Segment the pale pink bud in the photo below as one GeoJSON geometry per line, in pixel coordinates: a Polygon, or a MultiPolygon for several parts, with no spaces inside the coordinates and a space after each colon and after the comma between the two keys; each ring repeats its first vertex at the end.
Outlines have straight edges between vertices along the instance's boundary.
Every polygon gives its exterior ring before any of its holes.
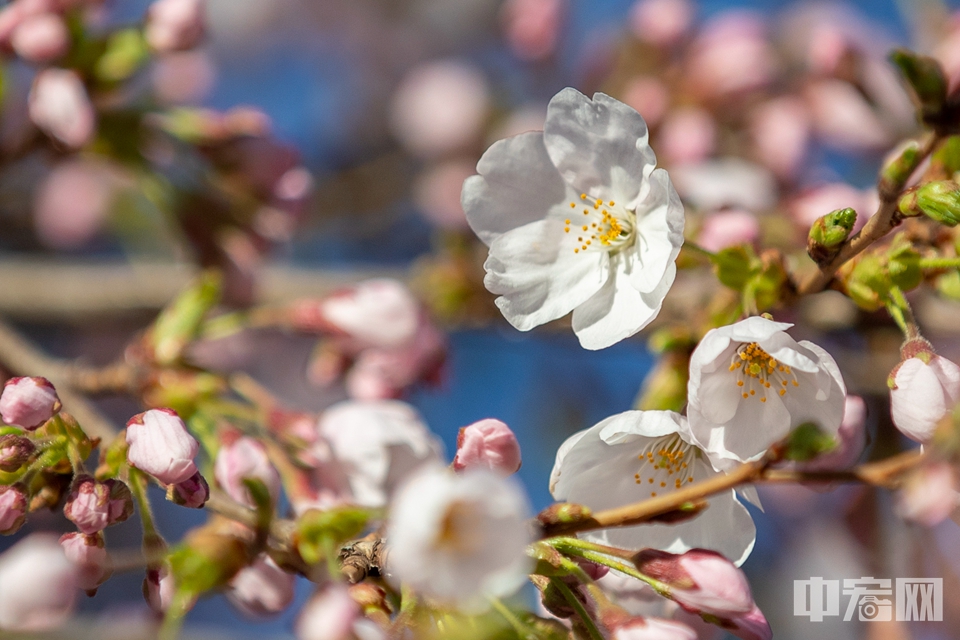
{"type": "Polygon", "coordinates": [[[77,587],[89,593],[95,591],[112,574],[102,532],[92,535],[74,532],[65,534],[60,537],[59,542],[68,560],[77,566],[77,587]]]}
{"type": "Polygon", "coordinates": [[[452,467],[458,471],[469,468],[485,468],[507,475],[517,472],[521,465],[521,454],[519,444],[514,433],[505,423],[495,419],[484,419],[460,429],[457,441],[457,450],[452,467]]]}
{"type": "Polygon", "coordinates": [[[321,314],[330,327],[357,341],[361,347],[369,346],[390,347],[399,346],[409,341],[415,336],[420,319],[420,307],[417,300],[405,285],[395,280],[385,279],[375,279],[362,282],[350,288],[335,293],[324,300],[321,305],[321,314]]]}
{"type": "Polygon", "coordinates": [[[350,640],[353,635],[354,624],[361,619],[361,611],[359,605],[351,598],[345,586],[337,582],[329,585],[314,595],[302,609],[295,627],[295,633],[298,640],[350,640]]]}
{"type": "Polygon", "coordinates": [[[179,483],[167,486],[167,499],[179,505],[191,508],[202,508],[209,498],[209,485],[198,470],[191,478],[179,483]]]}
{"type": "Polygon", "coordinates": [[[554,53],[565,9],[565,0],[508,0],[501,9],[501,15],[507,42],[514,54],[524,60],[542,60],[554,53]]]}
{"type": "Polygon", "coordinates": [[[665,162],[672,164],[693,164],[703,160],[712,154],[716,143],[716,126],[712,117],[706,110],[690,107],[675,109],[667,115],[661,125],[659,136],[658,155],[662,155],[665,162]]]}
{"type": "Polygon", "coordinates": [[[804,470],[819,470],[842,469],[848,468],[858,460],[866,444],[866,435],[865,424],[867,411],[865,402],[859,396],[847,395],[845,401],[845,406],[843,418],[837,434],[838,443],[835,449],[806,463],[797,466],[804,470]]]}
{"type": "Polygon", "coordinates": [[[89,475],[81,475],[74,480],[73,487],[64,507],[64,515],[76,525],[80,532],[87,534],[94,534],[113,524],[126,520],[133,512],[132,496],[126,485],[121,480],[111,479],[99,482],[89,475]]]}
{"type": "Polygon", "coordinates": [[[253,438],[243,436],[231,444],[222,446],[218,452],[215,464],[215,476],[217,481],[234,500],[254,507],[254,503],[242,481],[246,478],[260,479],[267,488],[274,503],[276,503],[280,490],[280,477],[271,463],[262,444],[253,438]]]}
{"type": "Polygon", "coordinates": [[[175,484],[186,481],[198,471],[193,460],[199,449],[199,443],[188,432],[186,426],[174,410],[168,409],[153,409],[132,417],[127,425],[126,440],[129,446],[127,458],[130,464],[140,470],[153,476],[165,484],[175,484]]]}
{"type": "Polygon", "coordinates": [[[692,24],[694,16],[694,8],[690,0],[640,0],[633,5],[630,15],[630,26],[633,33],[640,40],[659,46],[669,46],[679,41],[688,31],[692,24]]]}
{"type": "Polygon", "coordinates": [[[477,139],[487,113],[489,100],[487,82],[479,69],[465,63],[450,60],[427,63],[416,68],[403,79],[394,96],[390,108],[390,120],[391,130],[401,143],[415,155],[432,158],[465,148],[477,139]]]}
{"type": "Polygon", "coordinates": [[[630,80],[624,88],[621,98],[624,103],[638,111],[647,123],[648,127],[656,127],[665,114],[669,105],[670,97],[667,87],[660,79],[653,76],[637,76],[630,80]]]}
{"type": "Polygon", "coordinates": [[[68,30],[62,17],[53,13],[42,13],[27,18],[13,31],[11,42],[14,51],[24,59],[33,62],[48,62],[63,56],[68,50],[70,43],[68,30]]]}
{"type": "Polygon", "coordinates": [[[66,557],[55,536],[44,534],[34,534],[20,541],[0,556],[0,629],[7,631],[40,631],[54,628],[64,623],[72,612],[76,599],[77,569],[66,557]]]}
{"type": "Polygon", "coordinates": [[[651,549],[645,549],[637,554],[635,561],[641,572],[667,584],[670,588],[670,597],[690,612],[710,614],[722,618],[730,618],[750,612],[754,605],[749,585],[743,572],[721,555],[713,551],[701,549],[694,549],[679,555],[651,549]]]}
{"type": "Polygon", "coordinates": [[[708,215],[702,225],[697,237],[697,243],[703,248],[713,253],[735,245],[755,243],[760,233],[760,227],[757,218],[750,212],[738,209],[721,211],[708,215]]]}
{"type": "Polygon", "coordinates": [[[768,622],[760,609],[755,604],[751,611],[744,615],[738,616],[725,621],[724,627],[730,633],[743,640],[771,640],[772,636],[772,631],[768,622]]]}
{"type": "Polygon", "coordinates": [[[18,470],[30,460],[36,448],[33,442],[28,438],[14,434],[7,434],[0,437],[0,471],[9,472],[14,472],[18,470]]]}
{"type": "Polygon", "coordinates": [[[87,143],[93,136],[95,127],[95,113],[82,80],[75,72],[56,68],[46,68],[38,73],[30,93],[29,102],[29,117],[36,126],[69,147],[78,148],[87,143]]]}
{"type": "Polygon", "coordinates": [[[282,570],[269,556],[261,556],[251,565],[243,569],[230,581],[226,594],[227,599],[241,611],[251,616],[270,616],[281,612],[292,603],[294,596],[295,575],[282,570]]]}
{"type": "Polygon", "coordinates": [[[199,43],[205,33],[205,4],[203,0],[158,0],[149,7],[145,32],[145,37],[151,48],[161,53],[191,49],[199,43]]]}
{"type": "Polygon", "coordinates": [[[910,438],[919,442],[927,442],[931,439],[938,423],[960,400],[960,367],[947,359],[927,351],[902,361],[891,373],[889,381],[890,387],[891,412],[894,424],[899,430],[910,438]]]}
{"type": "Polygon", "coordinates": [[[657,618],[636,618],[615,629],[613,636],[613,640],[697,640],[697,633],[686,625],[678,622],[657,618]]]}
{"type": "Polygon", "coordinates": [[[175,579],[165,564],[164,565],[158,568],[148,568],[142,586],[143,597],[151,609],[159,613],[164,613],[172,603],[176,590],[175,579]]]}
{"type": "Polygon", "coordinates": [[[0,416],[6,424],[17,426],[29,430],[35,430],[44,424],[60,410],[61,404],[54,387],[49,381],[41,377],[16,377],[8,380],[5,385],[0,400],[0,416]]]}
{"type": "Polygon", "coordinates": [[[21,527],[25,520],[27,508],[27,497],[23,489],[18,484],[8,486],[0,486],[0,534],[7,535],[14,533],[21,527]]]}
{"type": "Polygon", "coordinates": [[[937,462],[926,465],[908,476],[903,486],[897,494],[896,512],[904,519],[929,527],[934,526],[949,517],[957,508],[960,502],[954,469],[948,462],[937,462]]]}

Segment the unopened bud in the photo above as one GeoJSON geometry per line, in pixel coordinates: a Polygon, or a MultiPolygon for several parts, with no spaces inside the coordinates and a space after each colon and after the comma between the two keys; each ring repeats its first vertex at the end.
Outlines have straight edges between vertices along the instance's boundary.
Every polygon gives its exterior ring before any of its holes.
{"type": "Polygon", "coordinates": [[[236,574],[230,582],[226,594],[228,601],[246,614],[253,616],[270,616],[280,613],[293,602],[295,576],[282,570],[269,556],[262,556],[236,574]]]}
{"type": "Polygon", "coordinates": [[[453,463],[453,468],[458,471],[470,468],[485,468],[506,475],[514,473],[521,467],[521,452],[516,436],[506,424],[496,419],[484,419],[460,429],[457,441],[457,450],[453,463]]]}
{"type": "Polygon", "coordinates": [[[198,470],[193,460],[199,449],[199,443],[188,432],[185,424],[172,409],[153,409],[135,416],[127,423],[126,440],[129,446],[127,456],[129,463],[138,469],[153,476],[165,484],[174,484],[188,480],[198,470]]]}
{"type": "Polygon", "coordinates": [[[918,105],[921,118],[925,123],[937,117],[942,109],[947,96],[947,82],[940,64],[935,58],[918,54],[909,50],[898,48],[890,54],[891,61],[898,67],[908,84],[918,105]]]}
{"type": "Polygon", "coordinates": [[[920,145],[915,141],[910,141],[888,160],[881,170],[880,175],[880,192],[884,195],[888,194],[892,196],[900,193],[919,164],[920,156],[920,145]]]}
{"type": "Polygon", "coordinates": [[[888,380],[890,391],[891,414],[895,426],[911,439],[924,443],[930,441],[940,420],[960,401],[960,367],[951,361],[935,354],[929,343],[921,339],[908,341],[901,350],[903,360],[892,370],[888,380]]]}
{"type": "Polygon", "coordinates": [[[847,239],[853,228],[857,217],[856,211],[850,207],[836,210],[817,219],[812,226],[808,235],[807,252],[814,261],[821,264],[832,258],[837,252],[840,245],[847,239]]]}
{"type": "Polygon", "coordinates": [[[842,271],[846,273],[845,286],[848,296],[859,306],[868,311],[875,311],[883,307],[885,300],[889,293],[891,285],[883,262],[880,257],[872,253],[859,255],[852,263],[847,263],[842,271]]]}
{"type": "Polygon", "coordinates": [[[746,576],[731,562],[716,552],[702,549],[694,549],[679,555],[651,549],[644,549],[635,556],[634,562],[641,572],[662,582],[670,587],[669,597],[677,602],[686,610],[694,613],[711,615],[726,619],[748,613],[755,606],[746,576]]]}
{"type": "Polygon", "coordinates": [[[102,532],[91,535],[75,532],[65,534],[59,538],[59,542],[68,560],[72,562],[78,569],[77,578],[77,586],[81,589],[92,595],[100,585],[108,579],[112,573],[102,532]]]}
{"type": "Polygon", "coordinates": [[[17,485],[0,486],[0,534],[7,535],[14,533],[23,525],[26,516],[28,503],[26,494],[23,488],[17,485]]]}
{"type": "Polygon", "coordinates": [[[40,377],[16,377],[8,380],[5,385],[0,400],[0,416],[6,424],[17,426],[29,430],[34,430],[40,427],[57,413],[62,406],[54,387],[47,379],[40,377]]]}
{"type": "Polygon", "coordinates": [[[7,472],[14,472],[18,470],[29,461],[36,448],[32,441],[28,438],[14,434],[7,434],[0,437],[0,471],[7,472]]]}
{"type": "Polygon", "coordinates": [[[202,508],[209,498],[209,485],[199,471],[190,478],[182,482],[168,486],[166,495],[167,499],[176,504],[190,508],[202,508]]]}
{"type": "Polygon", "coordinates": [[[113,478],[100,483],[90,476],[82,475],[75,479],[72,490],[64,507],[64,515],[75,524],[83,534],[94,534],[109,526],[126,520],[133,513],[133,503],[130,491],[122,481],[113,478]]]}
{"type": "Polygon", "coordinates": [[[960,185],[951,180],[929,182],[908,190],[899,201],[898,208],[901,214],[906,217],[925,215],[942,224],[952,227],[960,223],[960,185]]]}

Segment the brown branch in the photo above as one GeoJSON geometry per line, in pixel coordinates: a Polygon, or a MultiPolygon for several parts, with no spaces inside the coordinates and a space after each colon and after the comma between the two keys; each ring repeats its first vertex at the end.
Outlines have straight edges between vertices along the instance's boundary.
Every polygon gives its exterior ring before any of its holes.
{"type": "MultiPolygon", "coordinates": [[[[867,222],[862,229],[842,244],[838,253],[797,287],[797,296],[819,292],[827,287],[841,266],[898,226],[902,220],[897,207],[899,197],[902,193],[904,185],[887,186],[881,179],[879,186],[880,204],[876,212],[867,222]]],[[[914,171],[935,149],[943,139],[940,135],[930,134],[923,142],[914,163],[914,171]]]]}

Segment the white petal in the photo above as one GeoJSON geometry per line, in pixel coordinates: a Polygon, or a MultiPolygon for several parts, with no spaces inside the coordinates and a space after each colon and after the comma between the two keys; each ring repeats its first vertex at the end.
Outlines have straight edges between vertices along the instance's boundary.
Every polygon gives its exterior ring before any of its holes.
{"type": "Polygon", "coordinates": [[[561,474],[563,462],[566,455],[589,430],[588,428],[575,433],[569,437],[562,443],[557,452],[554,466],[551,472],[549,483],[549,489],[551,493],[556,500],[564,500],[556,492],[556,486],[561,474]]]}
{"type": "Polygon", "coordinates": [[[952,402],[945,390],[938,374],[939,367],[928,365],[918,358],[909,358],[902,363],[895,377],[896,389],[891,390],[891,412],[894,424],[909,437],[924,443],[930,439],[938,421],[945,415],[952,402]]]}
{"type": "Polygon", "coordinates": [[[736,413],[742,399],[742,392],[741,387],[737,386],[737,375],[725,368],[702,376],[697,397],[705,401],[696,403],[699,413],[712,423],[719,424],[724,424],[730,421],[736,413]]]}
{"type": "Polygon", "coordinates": [[[608,276],[609,262],[606,253],[590,251],[573,252],[573,246],[566,241],[562,220],[549,219],[531,223],[505,233],[492,242],[488,259],[484,266],[487,272],[484,282],[488,290],[502,296],[495,301],[507,320],[518,329],[524,331],[563,316],[584,302],[600,289],[608,276]]]}
{"type": "Polygon", "coordinates": [[[657,169],[650,175],[650,191],[647,197],[637,208],[637,234],[636,257],[637,263],[633,267],[632,281],[636,289],[644,293],[650,293],[659,288],[670,265],[674,264],[683,242],[684,215],[683,206],[665,170],[657,169]]]}
{"type": "Polygon", "coordinates": [[[485,244],[490,244],[497,236],[510,230],[545,217],[551,206],[568,201],[568,189],[546,152],[542,132],[529,132],[494,143],[482,156],[477,166],[480,176],[472,176],[465,181],[461,197],[461,203],[471,227],[485,244]]]}
{"type": "Polygon", "coordinates": [[[780,398],[776,393],[767,393],[767,402],[761,402],[757,395],[740,403],[736,415],[727,425],[724,431],[723,448],[737,459],[745,461],[763,452],[771,445],[786,436],[791,426],[791,415],[780,398]]]}
{"type": "Polygon", "coordinates": [[[785,333],[779,332],[758,343],[761,348],[781,363],[797,370],[811,373],[819,371],[819,364],[815,361],[816,355],[803,348],[791,337],[785,333]]]}
{"type": "Polygon", "coordinates": [[[714,330],[736,341],[748,343],[753,342],[763,342],[767,340],[779,331],[785,331],[794,325],[789,323],[779,323],[760,316],[752,316],[734,324],[719,328],[714,330]]]}
{"type": "Polygon", "coordinates": [[[672,411],[642,411],[634,410],[624,412],[606,419],[592,428],[597,430],[600,440],[609,445],[620,444],[636,440],[635,436],[651,438],[658,437],[680,432],[682,424],[686,420],[679,414],[672,411]]]}
{"type": "Polygon", "coordinates": [[[607,198],[615,196],[627,204],[642,196],[646,178],[655,166],[655,156],[648,143],[648,130],[642,117],[630,107],[602,93],[595,94],[592,101],[571,87],[558,93],[549,103],[544,130],[544,142],[551,159],[566,182],[594,197],[607,198]]]}

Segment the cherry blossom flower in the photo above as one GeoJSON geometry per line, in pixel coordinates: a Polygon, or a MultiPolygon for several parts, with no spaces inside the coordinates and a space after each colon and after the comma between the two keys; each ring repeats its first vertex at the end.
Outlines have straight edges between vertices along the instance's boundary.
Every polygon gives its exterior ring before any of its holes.
{"type": "Polygon", "coordinates": [[[405,403],[393,400],[347,401],[332,406],[321,415],[317,428],[322,447],[328,446],[339,466],[346,475],[355,503],[371,507],[381,507],[386,505],[388,498],[403,479],[421,465],[441,462],[442,445],[431,433],[416,410],[405,403]]]}
{"type": "Polygon", "coordinates": [[[630,24],[631,30],[636,37],[642,40],[658,46],[670,46],[680,40],[687,32],[692,24],[695,11],[692,3],[687,0],[639,0],[632,7],[630,15],[630,24]]]}
{"type": "Polygon", "coordinates": [[[749,613],[755,605],[749,585],[743,572],[720,554],[702,549],[693,549],[680,555],[650,549],[646,549],[637,554],[635,563],[641,572],[670,586],[669,596],[689,612],[704,613],[721,618],[730,618],[749,613]]]}
{"type": "Polygon", "coordinates": [[[903,519],[919,523],[924,526],[931,527],[948,518],[960,505],[960,494],[954,469],[950,463],[938,461],[927,465],[908,476],[903,486],[897,493],[896,511],[903,519]]]}
{"type": "Polygon", "coordinates": [[[510,595],[526,581],[530,565],[525,549],[533,538],[526,522],[530,508],[519,484],[512,479],[484,470],[470,470],[458,475],[438,466],[430,466],[412,477],[399,490],[391,508],[386,537],[392,543],[388,560],[388,578],[395,584],[406,584],[424,595],[470,610],[486,609],[486,597],[510,595]]]}
{"type": "Polygon", "coordinates": [[[0,555],[0,629],[7,631],[37,631],[51,629],[63,624],[72,612],[76,599],[77,567],[68,560],[56,537],[48,534],[34,534],[22,540],[0,555]]]}
{"type": "Polygon", "coordinates": [[[928,442],[932,436],[940,419],[960,401],[960,367],[951,361],[933,353],[928,342],[911,357],[906,357],[891,373],[889,381],[890,386],[891,412],[894,424],[900,431],[912,439],[921,442],[928,442]]]}
{"type": "Polygon", "coordinates": [[[185,425],[176,412],[170,409],[153,409],[132,417],[127,425],[126,440],[129,446],[128,453],[128,460],[131,465],[151,475],[166,484],[175,484],[188,480],[198,471],[193,459],[198,454],[199,444],[188,432],[185,425]]]}
{"type": "Polygon", "coordinates": [[[691,356],[687,414],[694,441],[704,448],[719,465],[724,460],[746,461],[758,456],[800,424],[814,421],[822,431],[832,435],[837,433],[843,417],[846,389],[834,359],[822,348],[808,341],[796,341],[784,332],[791,324],[775,322],[762,317],[751,317],[737,323],[708,331],[691,356]]]}
{"type": "Polygon", "coordinates": [[[22,487],[18,485],[0,486],[0,535],[8,535],[17,531],[24,524],[28,505],[27,495],[22,487]]]}
{"type": "Polygon", "coordinates": [[[517,472],[521,465],[521,454],[519,444],[513,431],[503,422],[495,419],[484,419],[460,429],[457,441],[457,450],[453,463],[453,468],[458,471],[470,468],[484,468],[508,475],[517,472]]]}
{"type": "Polygon", "coordinates": [[[288,607],[293,602],[294,592],[295,576],[282,570],[269,556],[263,555],[252,564],[242,570],[230,581],[226,594],[228,601],[246,614],[253,616],[267,616],[279,613],[288,607]]]}
{"type": "Polygon", "coordinates": [[[244,436],[220,448],[215,461],[215,476],[218,482],[233,499],[249,506],[255,506],[243,481],[246,478],[258,479],[263,482],[275,504],[279,496],[281,481],[278,473],[271,463],[264,447],[257,439],[244,436]]]}
{"type": "Polygon", "coordinates": [[[73,487],[64,506],[64,515],[75,524],[82,534],[94,534],[109,526],[126,520],[133,512],[132,496],[127,486],[120,480],[110,479],[100,482],[87,475],[81,475],[74,480],[73,487]]]}
{"type": "Polygon", "coordinates": [[[656,618],[638,618],[616,628],[612,636],[614,640],[697,640],[697,633],[686,625],[678,622],[656,618]]]}
{"type": "Polygon", "coordinates": [[[753,244],[758,238],[760,231],[760,226],[756,216],[747,211],[739,209],[717,211],[707,216],[700,229],[697,236],[697,243],[703,248],[709,251],[716,252],[728,247],[741,244],[753,244]]]}
{"type": "Polygon", "coordinates": [[[150,6],[148,11],[145,37],[150,46],[156,51],[163,53],[193,48],[199,43],[205,33],[205,0],[158,0],[150,6]]]}
{"type": "Polygon", "coordinates": [[[76,532],[63,534],[59,540],[61,546],[67,559],[77,567],[77,587],[89,593],[95,592],[98,587],[109,578],[112,573],[103,535],[101,532],[92,535],[76,532]]]}
{"type": "Polygon", "coordinates": [[[360,607],[350,594],[346,587],[338,583],[331,583],[316,593],[304,606],[296,622],[295,632],[298,640],[379,640],[386,638],[386,634],[372,621],[364,618],[360,607]]]}
{"type": "Polygon", "coordinates": [[[97,118],[82,80],[74,71],[55,68],[46,68],[37,74],[29,98],[29,117],[36,126],[69,147],[80,148],[93,137],[97,118]]]}
{"type": "MultiPolygon", "coordinates": [[[[693,443],[685,418],[671,411],[628,411],[610,417],[588,429],[574,434],[560,447],[550,481],[550,489],[555,499],[585,505],[594,511],[621,506],[672,492],[690,483],[718,475],[703,452],[693,443]]],[[[696,547],[715,551],[739,564],[747,558],[754,546],[755,528],[747,509],[738,501],[734,490],[710,497],[710,507],[694,518],[675,524],[652,524],[603,530],[581,534],[584,538],[624,548],[651,548],[679,554],[696,547]]]]}
{"type": "Polygon", "coordinates": [[[61,409],[61,403],[54,387],[49,381],[41,377],[16,377],[7,380],[0,396],[0,418],[7,424],[21,427],[27,430],[34,430],[40,427],[61,409]]]}
{"type": "Polygon", "coordinates": [[[676,274],[675,260],[683,240],[683,209],[665,170],[655,169],[656,159],[648,144],[648,129],[642,117],[626,105],[600,92],[591,99],[568,87],[551,99],[543,132],[529,132],[491,145],[477,165],[478,174],[464,182],[462,201],[470,226],[489,247],[485,283],[506,319],[522,332],[573,312],[573,328],[585,349],[602,349],[638,332],[656,317],[676,274]]]}
{"type": "Polygon", "coordinates": [[[66,25],[62,17],[54,13],[45,12],[27,17],[14,31],[11,38],[11,44],[15,52],[26,60],[33,62],[48,62],[60,57],[66,53],[70,45],[70,36],[66,25]]]}

